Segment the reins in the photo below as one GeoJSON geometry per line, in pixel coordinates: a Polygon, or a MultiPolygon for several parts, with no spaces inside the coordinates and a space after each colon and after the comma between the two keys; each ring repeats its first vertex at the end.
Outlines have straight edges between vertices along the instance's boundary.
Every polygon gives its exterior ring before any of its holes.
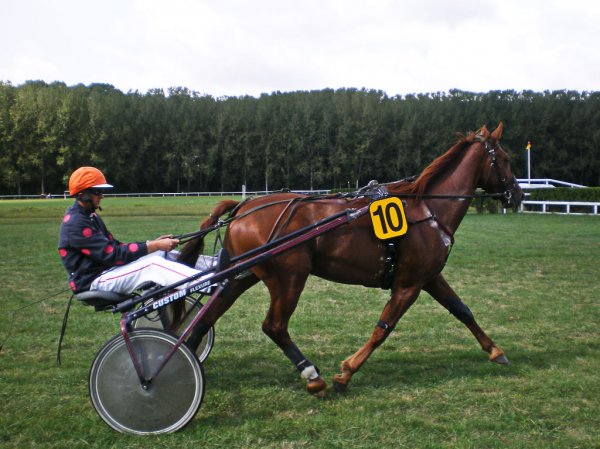
{"type": "MultiPolygon", "coordinates": [[[[279,204],[290,203],[290,200],[281,200],[258,206],[247,211],[240,215],[233,215],[238,208],[231,212],[228,218],[219,221],[213,225],[201,230],[177,235],[173,235],[173,238],[179,240],[181,245],[197,238],[202,238],[211,232],[229,224],[235,220],[243,218],[259,210],[279,204]]],[[[505,193],[483,194],[458,195],[454,194],[427,194],[405,193],[394,193],[386,192],[387,196],[393,197],[404,198],[435,199],[449,199],[449,200],[489,198],[498,199],[505,197],[505,193]]],[[[363,197],[369,197],[369,195],[364,193],[363,187],[360,190],[346,194],[339,193],[337,194],[308,196],[295,201],[308,202],[312,201],[343,198],[348,199],[357,199],[363,197]]],[[[389,185],[387,184],[381,184],[380,186],[389,185]]]]}
{"type": "Polygon", "coordinates": [[[261,209],[275,205],[289,202],[289,200],[281,200],[261,205],[247,211],[240,215],[233,215],[244,202],[240,202],[240,204],[230,212],[229,217],[223,220],[218,220],[218,222],[213,225],[201,230],[183,234],[175,235],[172,238],[180,240],[180,244],[193,240],[197,238],[203,237],[211,232],[224,226],[235,220],[242,218],[261,209]]]}
{"type": "Polygon", "coordinates": [[[401,198],[411,198],[434,199],[471,199],[488,198],[492,198],[496,199],[504,197],[504,193],[484,194],[465,194],[461,195],[447,194],[426,194],[404,193],[390,193],[389,196],[401,198]]]}
{"type": "MultiPolygon", "coordinates": [[[[287,205],[272,229],[270,238],[276,236],[277,225],[290,207],[301,202],[332,199],[345,199],[349,200],[361,198],[379,199],[385,197],[424,199],[445,199],[450,200],[483,199],[487,198],[496,199],[505,199],[508,203],[512,203],[513,189],[500,174],[496,158],[496,150],[500,145],[491,146],[485,138],[478,134],[473,138],[484,145],[484,150],[491,156],[491,165],[496,173],[504,191],[499,193],[449,194],[403,193],[396,193],[390,192],[386,189],[387,185],[405,182],[413,182],[417,177],[413,176],[402,179],[393,183],[380,184],[374,180],[369,182],[367,186],[350,193],[339,193],[323,195],[315,195],[295,198],[291,200],[282,200],[264,204],[251,209],[238,216],[234,215],[247,200],[240,202],[229,214],[227,219],[219,221],[213,225],[201,230],[175,236],[173,238],[179,239],[182,244],[194,239],[203,237],[207,234],[228,224],[234,220],[240,219],[257,211],[274,205],[286,203],[287,205]]],[[[289,214],[286,222],[290,220],[295,208],[291,208],[293,212],[289,214]]],[[[513,187],[516,182],[513,178],[513,187]]]]}
{"type": "Polygon", "coordinates": [[[180,244],[186,243],[197,238],[203,237],[207,234],[211,232],[219,227],[219,223],[204,229],[197,231],[183,234],[175,235],[174,234],[172,238],[180,241],[180,244]]]}

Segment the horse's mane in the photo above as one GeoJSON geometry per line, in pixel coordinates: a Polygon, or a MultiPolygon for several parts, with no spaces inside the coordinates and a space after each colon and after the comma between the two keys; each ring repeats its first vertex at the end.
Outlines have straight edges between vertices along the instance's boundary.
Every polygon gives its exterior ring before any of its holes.
{"type": "Polygon", "coordinates": [[[389,184],[387,189],[393,193],[413,194],[418,197],[422,196],[429,184],[442,172],[451,164],[453,163],[463,150],[474,142],[475,133],[469,132],[467,136],[459,135],[459,140],[446,152],[432,161],[414,181],[410,182],[402,182],[389,184]]]}

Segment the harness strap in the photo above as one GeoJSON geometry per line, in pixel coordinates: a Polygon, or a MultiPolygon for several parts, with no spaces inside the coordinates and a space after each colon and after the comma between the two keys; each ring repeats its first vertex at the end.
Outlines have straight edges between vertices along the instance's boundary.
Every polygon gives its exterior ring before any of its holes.
{"type": "Polygon", "coordinates": [[[441,230],[443,232],[450,237],[451,243],[451,247],[454,243],[454,236],[452,232],[448,229],[448,227],[438,220],[435,214],[432,210],[430,206],[426,201],[425,204],[427,207],[430,213],[430,218],[428,219],[434,220],[438,226],[441,230]]]}
{"type": "Polygon", "coordinates": [[[435,217],[435,215],[434,214],[433,218],[436,222],[442,231],[449,236],[451,241],[451,245],[453,245],[455,241],[453,233],[441,222],[435,217]]]}
{"type": "Polygon", "coordinates": [[[295,206],[302,200],[299,198],[291,198],[286,205],[274,223],[270,233],[266,241],[268,242],[278,237],[279,233],[283,231],[291,219],[295,210],[295,206]],[[281,221],[286,213],[291,207],[292,209],[283,225],[277,229],[281,221]]]}

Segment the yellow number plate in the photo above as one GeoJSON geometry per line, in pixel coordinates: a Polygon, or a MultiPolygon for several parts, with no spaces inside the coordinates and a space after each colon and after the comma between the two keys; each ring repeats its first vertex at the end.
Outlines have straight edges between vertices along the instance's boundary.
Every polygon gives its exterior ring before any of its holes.
{"type": "Polygon", "coordinates": [[[407,231],[408,227],[402,202],[399,198],[391,197],[372,202],[369,209],[375,234],[378,238],[383,240],[404,235],[407,231]]]}

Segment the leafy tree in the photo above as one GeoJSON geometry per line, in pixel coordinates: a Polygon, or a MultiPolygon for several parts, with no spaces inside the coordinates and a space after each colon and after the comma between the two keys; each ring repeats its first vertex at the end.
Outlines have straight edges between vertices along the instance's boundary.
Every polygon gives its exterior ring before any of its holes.
{"type": "Polygon", "coordinates": [[[239,190],[242,184],[251,190],[290,188],[325,188],[358,187],[373,178],[385,182],[417,174],[433,159],[454,143],[457,131],[464,133],[485,124],[493,129],[501,119],[506,125],[502,145],[511,155],[516,176],[526,176],[526,142],[532,140],[533,176],[563,179],[587,185],[598,185],[600,181],[600,128],[600,93],[563,90],[541,92],[500,90],[485,93],[456,90],[389,97],[382,91],[362,89],[331,89],[265,94],[257,98],[247,96],[215,98],[180,87],[150,90],[144,95],[136,91],[124,93],[108,84],[77,85],[69,87],[59,82],[30,81],[18,86],[0,82],[0,192],[21,194],[63,190],[71,172],[80,165],[99,165],[120,191],[239,190]]]}

